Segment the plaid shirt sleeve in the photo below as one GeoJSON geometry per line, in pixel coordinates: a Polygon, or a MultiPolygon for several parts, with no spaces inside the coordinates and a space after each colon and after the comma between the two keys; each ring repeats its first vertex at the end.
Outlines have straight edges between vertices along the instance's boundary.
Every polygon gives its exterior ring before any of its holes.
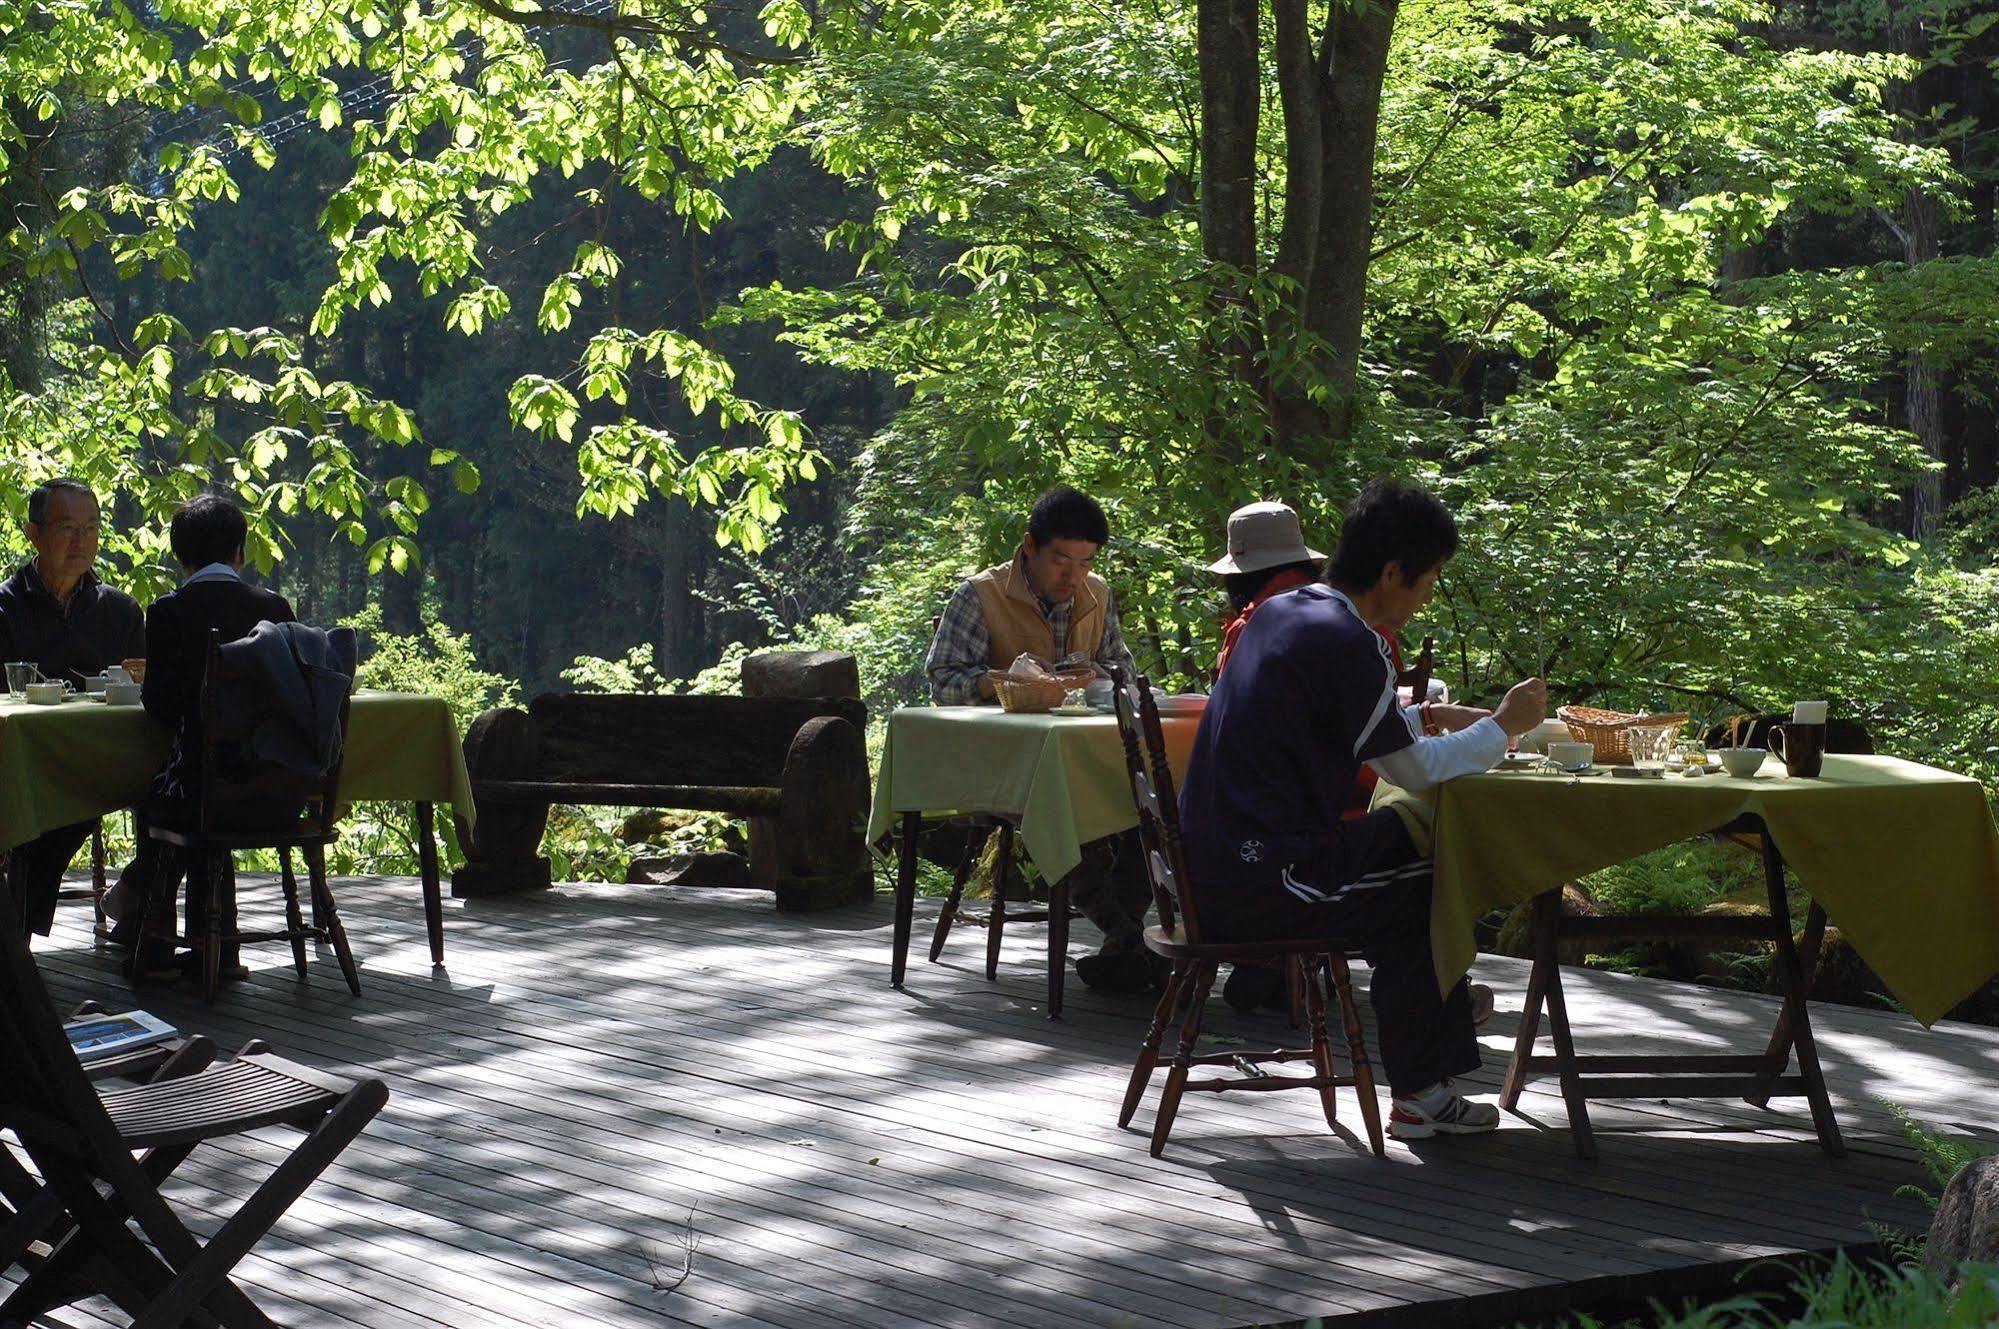
{"type": "Polygon", "coordinates": [[[970,581],[961,584],[944,608],[924,663],[933,703],[940,705],[976,704],[982,701],[978,683],[989,667],[990,636],[976,590],[970,581]]]}
{"type": "Polygon", "coordinates": [[[1107,594],[1103,629],[1094,663],[1105,668],[1116,668],[1122,670],[1126,678],[1135,678],[1137,674],[1134,660],[1124,641],[1115,599],[1107,594]]]}

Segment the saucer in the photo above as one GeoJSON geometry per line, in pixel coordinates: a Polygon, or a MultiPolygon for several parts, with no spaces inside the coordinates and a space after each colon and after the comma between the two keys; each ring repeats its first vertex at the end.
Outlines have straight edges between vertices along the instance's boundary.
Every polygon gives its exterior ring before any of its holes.
{"type": "Polygon", "coordinates": [[[1089,706],[1063,706],[1053,708],[1047,713],[1054,716],[1068,718],[1079,717],[1093,717],[1102,713],[1089,706]]]}

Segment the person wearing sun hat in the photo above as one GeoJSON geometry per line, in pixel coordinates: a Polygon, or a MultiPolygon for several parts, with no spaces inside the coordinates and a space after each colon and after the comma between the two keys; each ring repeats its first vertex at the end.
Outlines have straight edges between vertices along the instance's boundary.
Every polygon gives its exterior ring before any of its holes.
{"type": "Polygon", "coordinates": [[[1305,545],[1298,513],[1286,503],[1263,500],[1232,511],[1227,526],[1228,553],[1208,566],[1207,570],[1224,576],[1233,617],[1226,627],[1216,671],[1219,675],[1244,628],[1258,608],[1271,597],[1318,580],[1325,555],[1305,545]]]}

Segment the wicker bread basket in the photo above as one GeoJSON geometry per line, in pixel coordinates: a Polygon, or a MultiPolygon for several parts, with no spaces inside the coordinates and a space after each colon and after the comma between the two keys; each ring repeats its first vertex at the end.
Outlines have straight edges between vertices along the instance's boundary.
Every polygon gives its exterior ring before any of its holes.
{"type": "Polygon", "coordinates": [[[1690,717],[1688,713],[1666,713],[1643,715],[1618,712],[1583,706],[1564,706],[1557,709],[1556,717],[1566,724],[1574,740],[1593,744],[1595,763],[1603,765],[1632,765],[1628,731],[1632,727],[1677,727],[1686,723],[1690,717]]]}
{"type": "Polygon", "coordinates": [[[992,670],[988,674],[1002,708],[1007,713],[1043,713],[1061,705],[1069,691],[1084,687],[1096,677],[1092,670],[1069,671],[1050,675],[1016,675],[1006,671],[992,670]]]}

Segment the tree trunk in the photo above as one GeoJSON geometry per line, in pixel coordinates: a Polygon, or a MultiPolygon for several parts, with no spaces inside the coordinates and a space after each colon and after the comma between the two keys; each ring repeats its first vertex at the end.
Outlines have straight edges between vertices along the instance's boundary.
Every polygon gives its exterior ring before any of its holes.
{"type": "Polygon", "coordinates": [[[1198,0],[1197,47],[1202,87],[1201,223],[1205,255],[1251,275],[1257,267],[1256,186],[1256,151],[1260,104],[1259,0],[1198,0]]]}
{"type": "MultiPolygon", "coordinates": [[[[1941,466],[1946,460],[1946,441],[1943,420],[1941,379],[1938,371],[1921,348],[1911,348],[1905,358],[1905,397],[1907,429],[1917,438],[1927,459],[1941,466]]],[[[1905,198],[1898,227],[1906,262],[1913,269],[1939,256],[1939,221],[1935,200],[1920,190],[1910,190],[1905,198]]],[[[1911,534],[1919,540],[1935,535],[1944,504],[1944,471],[1936,468],[1918,474],[1911,497],[1911,534]]]]}

